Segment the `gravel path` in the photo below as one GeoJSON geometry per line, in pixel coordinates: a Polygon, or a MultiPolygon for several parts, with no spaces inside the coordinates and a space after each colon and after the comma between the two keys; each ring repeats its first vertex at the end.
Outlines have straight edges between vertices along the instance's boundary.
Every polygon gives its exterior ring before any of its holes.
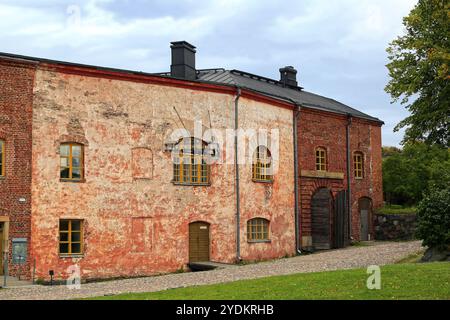
{"type": "Polygon", "coordinates": [[[344,249],[327,251],[309,255],[299,256],[291,258],[240,266],[232,266],[222,269],[203,272],[173,274],[151,277],[83,284],[79,290],[70,290],[63,286],[35,286],[22,288],[0,289],[0,300],[19,299],[23,300],[36,299],[68,299],[90,297],[132,292],[152,292],[181,287],[228,282],[245,279],[251,279],[277,275],[355,268],[371,265],[383,265],[393,263],[409,255],[420,251],[422,247],[420,241],[410,242],[386,242],[376,243],[372,246],[356,247],[351,247],[344,249]]]}

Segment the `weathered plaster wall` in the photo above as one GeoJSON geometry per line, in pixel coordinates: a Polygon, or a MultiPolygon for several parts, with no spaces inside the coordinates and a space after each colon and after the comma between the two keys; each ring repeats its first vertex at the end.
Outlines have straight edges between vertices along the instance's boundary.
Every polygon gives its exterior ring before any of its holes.
{"type": "Polygon", "coordinates": [[[13,238],[26,238],[29,246],[30,240],[31,188],[31,146],[32,104],[33,82],[35,71],[33,64],[7,59],[0,59],[0,139],[5,140],[5,161],[6,165],[5,176],[0,178],[0,222],[5,224],[4,229],[4,235],[9,234],[8,245],[3,250],[8,251],[9,261],[8,266],[10,275],[15,275],[29,276],[30,260],[28,256],[24,265],[13,264],[12,257],[11,242],[13,238]],[[26,202],[19,202],[20,198],[24,198],[26,202]]]}
{"type": "MultiPolygon", "coordinates": [[[[327,188],[332,191],[333,197],[340,191],[347,188],[346,132],[347,120],[345,116],[336,115],[304,108],[301,112],[300,120],[298,124],[299,166],[299,172],[310,171],[315,172],[315,148],[320,147],[326,148],[327,154],[328,172],[339,174],[341,177],[323,178],[301,175],[300,180],[300,200],[301,219],[300,223],[302,244],[305,248],[311,246],[311,199],[314,193],[320,188],[327,188]]],[[[358,206],[358,200],[362,197],[372,198],[373,207],[377,208],[382,205],[381,144],[381,127],[357,118],[353,118],[350,130],[351,166],[352,228],[352,235],[355,240],[359,240],[360,226],[360,220],[358,206]],[[353,161],[353,154],[356,150],[364,153],[364,177],[361,181],[354,178],[353,161]]],[[[370,230],[373,239],[373,223],[370,230]]]]}
{"type": "MultiPolygon", "coordinates": [[[[169,152],[164,152],[164,145],[172,130],[183,127],[172,107],[176,108],[186,126],[191,130],[194,119],[201,119],[204,125],[209,126],[208,108],[214,130],[234,128],[234,97],[230,95],[163,86],[65,74],[39,70],[36,79],[33,115],[32,234],[37,277],[48,278],[49,269],[55,270],[56,278],[64,277],[66,268],[76,262],[80,265],[83,278],[141,275],[174,271],[185,266],[188,261],[188,223],[196,221],[205,221],[211,224],[211,261],[233,262],[235,258],[235,208],[234,165],[216,165],[211,167],[211,187],[176,186],[172,184],[172,164],[169,152]],[[80,183],[60,182],[58,145],[66,140],[85,144],[85,181],[80,183]],[[85,224],[85,245],[84,256],[79,258],[63,258],[58,255],[58,221],[62,218],[83,219],[85,224]],[[139,169],[138,154],[151,158],[152,173],[146,173],[139,169]]],[[[294,252],[293,196],[292,111],[242,99],[241,124],[247,128],[271,125],[280,127],[281,161],[286,168],[281,169],[272,187],[254,183],[249,180],[251,172],[250,166],[241,168],[242,208],[241,230],[242,258],[247,259],[279,257],[294,252]],[[246,218],[261,216],[270,218],[272,242],[268,244],[246,244],[246,218]]]]}
{"type": "MultiPolygon", "coordinates": [[[[264,130],[279,129],[279,160],[272,184],[252,182],[252,169],[250,161],[240,167],[241,195],[241,257],[245,260],[253,260],[270,259],[295,254],[294,193],[294,163],[293,140],[293,111],[281,108],[269,106],[247,99],[240,99],[239,121],[243,128],[251,128],[264,130]],[[270,242],[264,243],[251,243],[247,241],[247,220],[257,217],[264,218],[270,221],[270,242]]],[[[274,133],[271,139],[276,140],[274,133]]]]}

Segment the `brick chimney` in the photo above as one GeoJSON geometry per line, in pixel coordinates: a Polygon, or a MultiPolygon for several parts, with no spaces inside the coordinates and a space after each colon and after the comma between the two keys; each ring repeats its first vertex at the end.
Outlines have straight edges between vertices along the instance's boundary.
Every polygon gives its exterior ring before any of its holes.
{"type": "Polygon", "coordinates": [[[192,45],[185,41],[178,41],[174,42],[171,42],[171,54],[172,58],[171,67],[171,77],[189,80],[195,80],[196,78],[195,58],[196,48],[192,45]]]}
{"type": "Polygon", "coordinates": [[[293,66],[287,66],[279,69],[280,73],[280,82],[286,87],[298,87],[298,84],[296,79],[297,71],[293,66]]]}

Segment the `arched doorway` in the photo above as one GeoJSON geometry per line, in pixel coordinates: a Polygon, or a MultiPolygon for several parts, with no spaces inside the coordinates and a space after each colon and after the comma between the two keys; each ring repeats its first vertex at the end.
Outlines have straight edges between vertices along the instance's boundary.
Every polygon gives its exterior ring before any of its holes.
{"type": "Polygon", "coordinates": [[[205,262],[210,260],[210,225],[205,222],[194,222],[189,225],[189,262],[205,262]]]}
{"type": "Polygon", "coordinates": [[[331,249],[331,224],[332,200],[332,196],[330,190],[326,188],[320,188],[313,194],[311,202],[311,217],[312,239],[313,248],[317,250],[331,249]]]}
{"type": "Polygon", "coordinates": [[[360,241],[366,241],[371,240],[370,237],[370,227],[371,225],[370,220],[372,216],[371,211],[372,206],[372,202],[371,198],[363,197],[359,199],[358,204],[360,216],[360,241]]]}

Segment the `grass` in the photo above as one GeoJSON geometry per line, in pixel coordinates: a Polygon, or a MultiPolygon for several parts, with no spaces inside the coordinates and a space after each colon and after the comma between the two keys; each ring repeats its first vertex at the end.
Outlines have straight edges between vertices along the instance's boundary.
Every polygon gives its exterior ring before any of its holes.
{"type": "Polygon", "coordinates": [[[341,270],[337,271],[314,273],[307,273],[284,276],[279,276],[250,280],[246,280],[214,285],[188,287],[149,293],[133,293],[93,298],[100,300],[232,300],[239,299],[258,300],[262,299],[275,300],[320,299],[360,299],[364,300],[383,299],[441,299],[450,300],[450,263],[446,262],[441,263],[407,264],[396,264],[381,267],[381,290],[369,290],[366,286],[368,275],[365,269],[341,270]]]}
{"type": "Polygon", "coordinates": [[[387,205],[377,210],[378,213],[392,215],[397,214],[401,215],[416,214],[418,208],[414,207],[405,207],[398,205],[387,205]]]}
{"type": "Polygon", "coordinates": [[[416,253],[412,254],[411,254],[404,258],[396,262],[398,264],[411,263],[415,263],[419,262],[419,261],[422,257],[424,253],[424,250],[422,250],[416,253]]]}

